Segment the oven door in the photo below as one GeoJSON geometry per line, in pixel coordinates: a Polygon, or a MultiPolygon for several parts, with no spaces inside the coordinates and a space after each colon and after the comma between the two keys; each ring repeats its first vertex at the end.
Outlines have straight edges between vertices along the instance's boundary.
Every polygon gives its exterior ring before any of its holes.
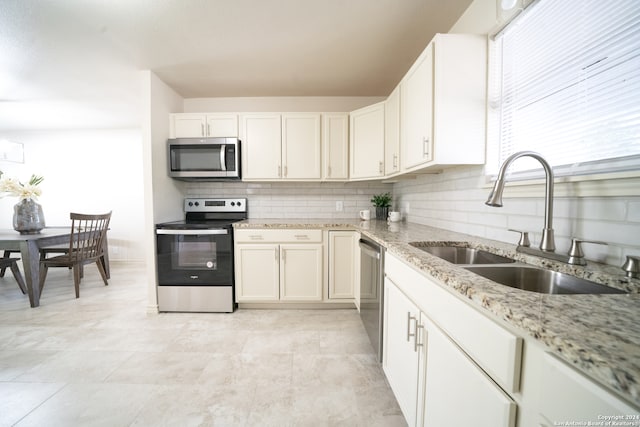
{"type": "Polygon", "coordinates": [[[157,258],[158,280],[159,286],[233,286],[233,253],[232,236],[229,229],[207,229],[189,230],[157,229],[157,258]]]}

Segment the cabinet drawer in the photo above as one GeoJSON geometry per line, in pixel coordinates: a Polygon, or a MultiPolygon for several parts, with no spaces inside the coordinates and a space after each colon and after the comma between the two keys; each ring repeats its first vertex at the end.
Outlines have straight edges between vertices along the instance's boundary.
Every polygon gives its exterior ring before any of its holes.
{"type": "Polygon", "coordinates": [[[522,354],[522,338],[518,337],[444,289],[438,284],[391,254],[387,254],[385,261],[385,274],[392,280],[445,332],[485,371],[508,392],[518,392],[519,384],[522,354]]]}
{"type": "Polygon", "coordinates": [[[245,243],[249,242],[254,243],[260,242],[279,243],[322,243],[322,231],[317,229],[242,229],[234,231],[235,242],[240,243],[245,243]]]}

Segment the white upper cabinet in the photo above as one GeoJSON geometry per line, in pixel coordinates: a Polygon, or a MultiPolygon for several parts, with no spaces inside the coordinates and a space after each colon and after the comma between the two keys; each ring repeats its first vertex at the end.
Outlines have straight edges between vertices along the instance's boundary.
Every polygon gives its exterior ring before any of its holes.
{"type": "Polygon", "coordinates": [[[352,112],[350,114],[350,178],[353,180],[382,178],[384,175],[384,161],[385,153],[384,138],[385,140],[384,127],[385,108],[384,101],[352,112]]]}
{"type": "Polygon", "coordinates": [[[432,160],[433,155],[432,144],[433,109],[433,45],[430,44],[409,71],[401,83],[401,133],[403,152],[402,161],[404,171],[432,160]]]}
{"type": "Polygon", "coordinates": [[[322,116],[322,135],[323,157],[323,164],[322,179],[327,181],[331,180],[346,181],[349,177],[349,117],[347,113],[324,113],[322,116]]]}
{"type": "Polygon", "coordinates": [[[223,137],[238,137],[238,114],[226,113],[177,113],[175,114],[170,114],[170,138],[184,138],[223,137]]]}
{"type": "Polygon", "coordinates": [[[271,113],[252,113],[241,115],[241,147],[243,163],[243,173],[243,180],[271,181],[276,180],[299,180],[319,181],[321,177],[321,159],[320,114],[296,113],[275,114],[271,113]]]}
{"type": "Polygon", "coordinates": [[[428,167],[467,164],[483,164],[485,160],[486,72],[487,67],[486,46],[486,38],[478,35],[460,34],[437,34],[407,73],[401,82],[401,123],[400,128],[402,152],[402,172],[409,172],[428,167]]]}
{"type": "Polygon", "coordinates": [[[241,133],[242,173],[243,180],[278,180],[282,178],[281,147],[282,134],[281,129],[281,114],[266,113],[262,114],[241,114],[241,133]]]}
{"type": "Polygon", "coordinates": [[[282,178],[294,180],[320,180],[321,176],[321,149],[320,126],[320,114],[294,113],[282,114],[282,178]]]}
{"type": "Polygon", "coordinates": [[[400,86],[397,86],[385,102],[385,124],[384,128],[385,136],[385,176],[391,176],[400,172],[400,86]]]}

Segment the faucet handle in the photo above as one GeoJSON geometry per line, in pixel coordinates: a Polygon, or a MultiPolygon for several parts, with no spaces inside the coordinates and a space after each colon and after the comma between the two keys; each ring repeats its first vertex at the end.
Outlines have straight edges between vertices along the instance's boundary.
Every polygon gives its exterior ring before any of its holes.
{"type": "Polygon", "coordinates": [[[640,278],[640,256],[634,256],[626,255],[626,261],[621,268],[626,272],[626,276],[630,278],[640,278]]]}
{"type": "Polygon", "coordinates": [[[518,230],[512,229],[508,229],[508,231],[510,231],[520,233],[520,238],[518,242],[518,246],[529,247],[530,247],[530,243],[529,236],[528,237],[529,232],[525,231],[518,230]]]}
{"type": "Polygon", "coordinates": [[[587,264],[583,253],[581,243],[588,243],[604,245],[608,245],[608,243],[601,241],[585,240],[576,238],[572,238],[571,242],[571,246],[568,255],[569,255],[568,264],[575,265],[579,265],[583,266],[587,264]]]}

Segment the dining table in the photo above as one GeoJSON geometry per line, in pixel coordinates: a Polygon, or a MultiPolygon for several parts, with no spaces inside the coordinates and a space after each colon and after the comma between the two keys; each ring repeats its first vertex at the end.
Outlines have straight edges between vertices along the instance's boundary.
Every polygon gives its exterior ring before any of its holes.
{"type": "MultiPolygon", "coordinates": [[[[21,234],[12,229],[0,229],[0,251],[8,250],[15,251],[19,251],[23,266],[26,286],[31,307],[39,307],[40,293],[39,281],[40,273],[40,249],[46,247],[65,244],[69,243],[71,239],[71,227],[46,227],[39,232],[32,234],[21,234]]],[[[108,268],[108,260],[106,263],[108,268]]],[[[105,262],[104,257],[102,262],[105,262]]],[[[108,269],[107,274],[109,276],[108,269]]]]}

